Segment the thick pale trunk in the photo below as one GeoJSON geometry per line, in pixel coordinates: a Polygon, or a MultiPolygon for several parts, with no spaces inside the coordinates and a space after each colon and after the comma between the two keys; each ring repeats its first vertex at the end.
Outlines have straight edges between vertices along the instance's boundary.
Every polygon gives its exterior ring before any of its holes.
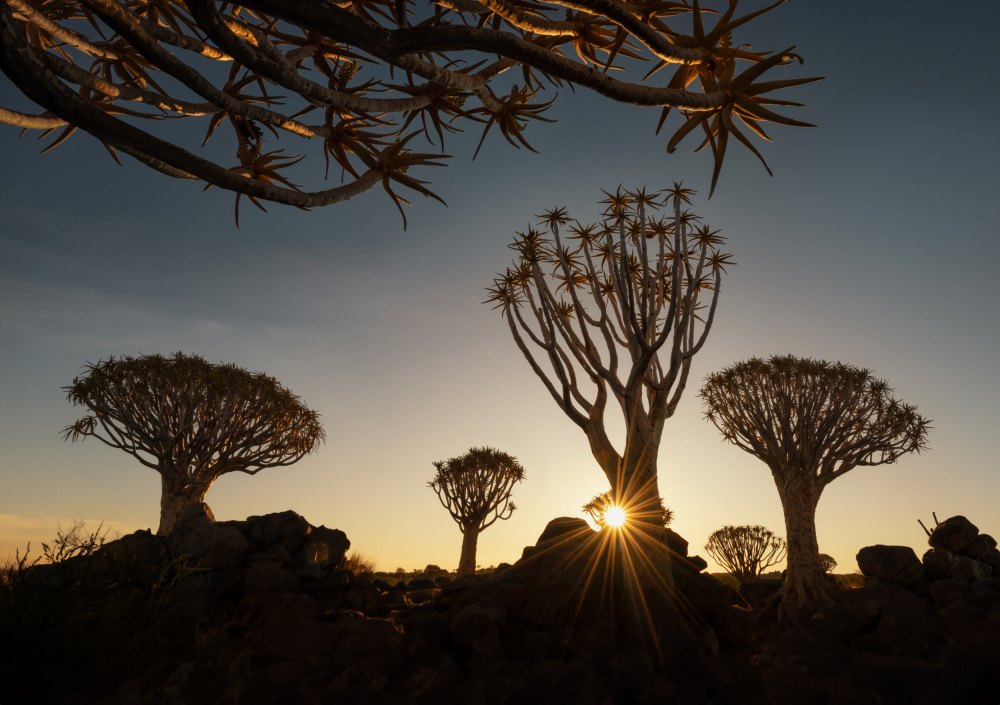
{"type": "Polygon", "coordinates": [[[787,542],[787,569],[780,610],[782,616],[807,608],[815,609],[829,599],[824,590],[824,572],[820,558],[815,523],[815,513],[822,488],[807,480],[789,482],[784,488],[778,486],[785,519],[787,542]]]}
{"type": "Polygon", "coordinates": [[[161,473],[162,481],[160,522],[157,535],[165,535],[169,534],[184,508],[196,502],[202,502],[210,487],[212,482],[201,484],[185,484],[181,481],[171,477],[166,473],[161,473]]]}
{"type": "Polygon", "coordinates": [[[463,529],[463,539],[460,560],[457,573],[460,576],[474,574],[476,569],[476,555],[479,532],[478,527],[467,527],[463,529]]]}

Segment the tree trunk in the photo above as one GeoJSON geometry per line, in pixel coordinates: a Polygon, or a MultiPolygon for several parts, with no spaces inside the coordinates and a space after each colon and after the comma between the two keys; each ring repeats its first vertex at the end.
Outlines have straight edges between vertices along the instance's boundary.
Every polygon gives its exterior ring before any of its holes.
{"type": "Polygon", "coordinates": [[[460,560],[457,572],[458,576],[471,575],[475,573],[476,567],[476,555],[479,532],[478,526],[471,526],[467,527],[463,527],[463,539],[460,560]]]}
{"type": "Polygon", "coordinates": [[[785,520],[787,540],[787,568],[780,609],[780,617],[807,608],[814,609],[829,600],[824,590],[824,572],[820,558],[815,523],[815,513],[822,488],[807,478],[793,480],[779,489],[785,520]]]}
{"type": "Polygon", "coordinates": [[[161,536],[169,534],[184,509],[191,504],[203,501],[214,479],[203,484],[189,484],[170,476],[168,472],[161,472],[161,508],[160,523],[156,534],[161,536]]]}

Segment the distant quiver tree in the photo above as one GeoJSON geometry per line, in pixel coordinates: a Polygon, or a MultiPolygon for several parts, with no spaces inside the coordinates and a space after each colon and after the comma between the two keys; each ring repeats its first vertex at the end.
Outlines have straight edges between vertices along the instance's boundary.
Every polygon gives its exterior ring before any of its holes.
{"type": "Polygon", "coordinates": [[[380,184],[402,213],[400,187],[438,199],[413,172],[442,163],[415,146],[426,141],[444,151],[444,133],[482,126],[482,138],[495,129],[513,146],[532,149],[523,132],[553,103],[542,91],[565,85],[586,87],[609,100],[656,109],[661,128],[672,110],[682,120],[665,147],[669,153],[692,132],[712,149],[714,187],[731,137],[764,161],[747,132],[769,140],[761,125],[812,126],[774,112],[776,107],[802,104],[771,97],[772,92],[818,80],[801,76],[771,80],[771,69],[803,61],[790,47],[780,52],[755,52],[732,32],[782,3],[737,15],[738,0],[729,0],[708,27],[697,3],[661,2],[458,0],[339,0],[334,2],[170,0],[135,2],[120,0],[5,0],[0,3],[0,71],[44,112],[35,115],[0,106],[0,122],[46,135],[59,130],[47,149],[57,146],[79,129],[98,139],[117,161],[121,152],[170,177],[195,180],[236,192],[237,222],[240,196],[305,208],[341,203],[380,184]],[[309,177],[308,165],[295,167],[306,155],[286,155],[274,147],[280,136],[308,142],[345,183],[298,185],[293,172],[309,177]],[[179,119],[199,123],[205,139],[198,147],[166,127],[179,119]],[[220,164],[206,145],[220,125],[235,163],[220,164]],[[625,80],[617,69],[649,64],[640,82],[625,80]]]}
{"type": "Polygon", "coordinates": [[[202,501],[214,481],[223,474],[237,471],[252,475],[265,468],[290,465],[314,450],[325,435],[316,412],[307,408],[299,398],[262,373],[252,373],[230,364],[209,364],[201,356],[176,353],[172,356],[150,355],[114,358],[85,365],[87,373],[63,388],[72,404],[87,407],[91,413],[64,429],[64,439],[95,438],[112,447],[121,449],[161,475],[162,489],[159,535],[168,534],[185,506],[202,501]]]}
{"type": "Polygon", "coordinates": [[[903,454],[924,449],[930,422],[919,415],[915,408],[893,399],[887,382],[873,378],[869,371],[845,364],[775,355],[767,360],[752,358],[709,376],[701,391],[707,417],[731,443],[763,460],[769,467],[783,507],[788,545],[787,572],[780,611],[784,616],[793,610],[813,607],[827,600],[823,587],[824,566],[819,553],[814,516],[822,491],[829,483],[858,466],[872,466],[893,462],[903,454]]]}
{"type": "Polygon", "coordinates": [[[478,538],[480,533],[499,519],[508,520],[517,507],[510,498],[513,487],[524,479],[525,471],[516,458],[491,447],[474,447],[462,456],[432,463],[436,469],[434,479],[427,485],[437,493],[439,500],[459,526],[463,536],[458,575],[467,575],[475,573],[478,538]]]}
{"type": "MultiPolygon", "coordinates": [[[[495,279],[487,300],[502,311],[518,349],[561,409],[585,433],[597,463],[604,472],[616,502],[627,512],[630,527],[666,548],[656,462],[665,421],[673,415],[684,390],[693,357],[702,349],[713,323],[723,275],[731,257],[717,249],[725,240],[682,206],[694,192],[676,183],[664,192],[618,190],[607,195],[601,223],[585,225],[571,219],[563,207],[548,211],[539,220],[544,229],[527,228],[510,246],[518,255],[513,265],[495,279]],[[609,400],[620,409],[624,423],[624,449],[616,449],[605,428],[605,413],[609,400]],[[672,217],[655,217],[660,207],[672,208],[672,217]]],[[[660,566],[652,569],[669,582],[670,571],[660,566]]],[[[664,549],[658,560],[669,560],[664,549]]]]}
{"type": "Polygon", "coordinates": [[[741,585],[754,581],[769,567],[780,563],[786,556],[786,544],[784,540],[774,535],[771,531],[760,525],[734,526],[727,525],[711,534],[705,547],[710,556],[721,566],[736,578],[741,585]]]}

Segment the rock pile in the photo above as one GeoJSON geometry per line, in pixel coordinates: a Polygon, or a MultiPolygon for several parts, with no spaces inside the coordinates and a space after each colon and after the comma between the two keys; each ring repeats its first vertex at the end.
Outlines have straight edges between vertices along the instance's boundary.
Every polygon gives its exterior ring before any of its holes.
{"type": "MultiPolygon", "coordinates": [[[[912,581],[912,561],[904,558],[894,573],[910,583],[880,581],[875,586],[840,592],[808,623],[779,623],[768,609],[750,609],[737,592],[702,572],[704,562],[687,554],[687,541],[671,531],[664,537],[673,554],[669,576],[648,570],[641,553],[611,532],[594,532],[579,518],[555,518],[514,565],[500,565],[493,574],[391,583],[363,578],[345,569],[343,559],[350,544],[342,531],[314,526],[292,510],[238,521],[215,521],[207,505],[189,506],[168,537],[141,531],[106,545],[98,555],[66,565],[33,567],[28,580],[47,589],[26,591],[11,610],[0,600],[0,649],[4,705],[24,703],[119,705],[268,705],[273,702],[312,705],[512,705],[516,704],[637,705],[658,703],[760,705],[914,703],[926,705],[995,705],[1000,681],[1000,577],[970,582],[956,578],[912,581]],[[104,559],[99,582],[82,580],[104,559]]],[[[958,555],[982,537],[975,531],[958,555]]]]}
{"type": "Polygon", "coordinates": [[[863,574],[882,580],[898,583],[925,592],[927,585],[947,580],[970,582],[986,580],[992,576],[1000,576],[1000,552],[997,548],[997,541],[989,534],[980,534],[978,528],[963,516],[954,516],[937,525],[927,540],[931,548],[924,553],[922,560],[917,558],[916,554],[910,547],[874,545],[863,548],[857,555],[858,564],[863,574]]]}

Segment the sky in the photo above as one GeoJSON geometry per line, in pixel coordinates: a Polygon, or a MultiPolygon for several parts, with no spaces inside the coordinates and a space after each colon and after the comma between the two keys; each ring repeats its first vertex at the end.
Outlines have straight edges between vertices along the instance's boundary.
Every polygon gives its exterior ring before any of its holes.
{"type": "MultiPolygon", "coordinates": [[[[181,351],[271,374],[321,415],[327,442],[294,466],[220,477],[205,498],[219,520],[293,509],[315,524],[339,529],[382,570],[457,566],[462,534],[427,485],[437,462],[487,444],[519,458],[527,477],[512,493],[519,510],[480,535],[477,563],[515,562],[553,517],[582,515],[581,504],[608,487],[583,434],[558,408],[518,351],[500,314],[482,303],[494,276],[512,262],[508,243],[544,210],[562,205],[583,223],[598,219],[603,188],[667,188],[674,180],[698,191],[692,209],[725,235],[736,263],[724,280],[715,326],[694,362],[685,397],[664,430],[659,461],[659,489],[675,516],[673,526],[701,556],[709,534],[724,525],[760,524],[784,536],[781,505],[765,464],[731,445],[705,419],[697,391],[707,374],[750,357],[786,354],[846,362],[869,369],[932,422],[928,450],[886,466],[855,469],[826,488],[816,515],[819,544],[844,573],[855,571],[857,550],[873,543],[927,548],[918,521],[964,514],[984,532],[1000,535],[1000,474],[995,452],[1000,338],[998,113],[1000,93],[987,29],[1000,25],[1000,6],[990,0],[974,0],[956,11],[928,1],[820,3],[798,0],[748,24],[735,38],[762,51],[794,46],[807,62],[784,76],[827,76],[781,96],[807,104],[789,113],[818,127],[768,129],[774,141],[761,147],[774,178],[738,144],[731,145],[715,195],[707,201],[712,161],[689,141],[667,155],[668,133],[654,134],[660,109],[615,104],[584,89],[560,89],[548,123],[532,123],[524,135],[541,154],[515,149],[492,133],[473,162],[478,130],[446,137],[447,166],[418,172],[448,204],[415,196],[406,228],[388,196],[375,189],[346,203],[305,212],[271,203],[263,214],[243,199],[239,229],[234,225],[232,193],[166,177],[124,156],[118,167],[98,142],[82,132],[40,157],[41,142],[0,125],[0,560],[31,542],[32,555],[76,519],[124,533],[158,525],[160,481],[154,471],[98,441],[64,442],[59,432],[84,414],[61,390],[89,363],[115,356],[181,351]]],[[[319,146],[283,137],[286,154],[307,153],[307,175],[323,178],[319,146]]],[[[0,106],[35,113],[30,103],[0,75],[0,106]]],[[[235,146],[221,129],[209,147],[226,164],[235,146]]],[[[205,122],[167,127],[201,137],[205,122]]]]}

